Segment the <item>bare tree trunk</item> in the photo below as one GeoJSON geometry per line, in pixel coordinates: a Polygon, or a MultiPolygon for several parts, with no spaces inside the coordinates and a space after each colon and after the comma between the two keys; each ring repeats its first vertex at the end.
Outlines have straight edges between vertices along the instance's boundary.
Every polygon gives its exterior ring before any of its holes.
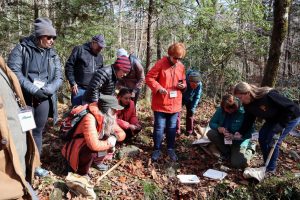
{"type": "Polygon", "coordinates": [[[161,40],[159,30],[159,22],[160,20],[158,19],[156,24],[157,34],[156,38],[157,48],[157,60],[161,59],[162,55],[161,46],[161,40]]]}
{"type": "Polygon", "coordinates": [[[123,6],[123,0],[120,0],[119,3],[119,24],[118,22],[119,26],[119,30],[118,39],[119,47],[122,47],[122,20],[123,16],[122,12],[123,6]]]}
{"type": "Polygon", "coordinates": [[[143,9],[141,6],[140,11],[140,19],[141,17],[140,24],[140,39],[138,51],[139,58],[143,59],[141,60],[145,59],[143,57],[143,48],[142,50],[143,44],[144,39],[143,41],[144,30],[143,32],[144,28],[144,16],[143,9]]]}
{"type": "Polygon", "coordinates": [[[281,54],[281,47],[288,30],[288,15],[291,2],[291,0],[275,0],[274,5],[274,21],[271,39],[270,43],[269,56],[264,72],[264,76],[261,85],[264,86],[268,86],[272,87],[275,85],[276,81],[276,77],[278,72],[279,66],[279,61],[281,54]]]}
{"type": "MultiPolygon", "coordinates": [[[[154,9],[154,2],[153,0],[149,0],[148,16],[147,33],[147,45],[146,68],[146,73],[150,70],[151,54],[151,31],[152,17],[154,9]]],[[[150,102],[151,92],[149,88],[147,87],[146,86],[145,98],[147,102],[150,102]]]]}
{"type": "Polygon", "coordinates": [[[22,21],[20,13],[20,6],[22,5],[19,4],[19,0],[17,0],[18,4],[17,5],[17,12],[18,26],[18,33],[19,39],[21,37],[22,33],[21,24],[21,19],[22,21]]]}
{"type": "Polygon", "coordinates": [[[34,19],[38,18],[39,16],[39,0],[34,0],[34,19]]]}
{"type": "Polygon", "coordinates": [[[40,12],[42,17],[48,17],[49,19],[49,0],[43,0],[40,6],[41,6],[40,12]]]}
{"type": "Polygon", "coordinates": [[[290,58],[291,60],[291,53],[290,48],[292,47],[291,42],[292,44],[291,40],[292,41],[290,37],[291,37],[290,34],[290,20],[291,12],[289,12],[288,25],[288,29],[287,38],[285,42],[285,55],[283,69],[283,74],[282,72],[283,78],[286,74],[286,70],[288,70],[288,73],[289,77],[291,76],[292,72],[290,58]]]}

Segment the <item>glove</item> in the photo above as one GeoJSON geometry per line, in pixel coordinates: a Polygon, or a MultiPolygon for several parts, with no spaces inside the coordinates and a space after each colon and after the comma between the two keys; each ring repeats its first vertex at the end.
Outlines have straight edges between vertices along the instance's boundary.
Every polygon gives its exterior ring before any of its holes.
{"type": "Polygon", "coordinates": [[[116,140],[117,141],[116,137],[111,135],[112,136],[109,136],[107,140],[108,144],[112,146],[113,148],[116,144],[116,140]]]}
{"type": "Polygon", "coordinates": [[[44,92],[44,91],[40,89],[38,91],[37,89],[37,93],[36,91],[34,95],[37,99],[41,100],[44,100],[48,98],[48,97],[44,92]]]}

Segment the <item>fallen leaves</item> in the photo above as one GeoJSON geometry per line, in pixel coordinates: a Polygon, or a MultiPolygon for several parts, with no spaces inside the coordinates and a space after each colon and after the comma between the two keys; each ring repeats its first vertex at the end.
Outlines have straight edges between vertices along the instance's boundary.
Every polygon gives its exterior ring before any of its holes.
{"type": "MultiPolygon", "coordinates": [[[[145,144],[144,140],[136,140],[132,143],[141,149],[140,153],[136,156],[130,158],[119,166],[106,177],[100,181],[98,185],[94,189],[98,196],[104,199],[145,199],[145,193],[144,182],[151,182],[156,188],[160,188],[163,192],[162,194],[167,199],[205,199],[209,198],[216,186],[221,182],[202,177],[202,175],[207,169],[216,167],[217,160],[210,157],[198,147],[190,145],[196,136],[186,136],[182,134],[176,136],[176,150],[180,160],[176,166],[170,167],[170,161],[163,150],[162,158],[157,163],[152,163],[151,156],[153,142],[152,138],[153,120],[152,112],[149,112],[149,108],[142,108],[138,111],[143,127],[142,135],[150,141],[145,144]],[[193,185],[180,184],[175,175],[180,174],[196,174],[200,179],[200,183],[193,185]]],[[[54,182],[59,181],[63,184],[65,176],[64,171],[66,167],[65,163],[60,153],[63,144],[58,138],[57,131],[53,128],[48,128],[44,138],[44,147],[48,150],[43,152],[43,166],[53,172],[50,178],[46,179],[35,179],[33,184],[34,189],[38,189],[40,199],[49,199],[49,196],[55,188],[54,182]]],[[[195,118],[195,123],[197,126],[197,130],[200,134],[199,128],[207,125],[210,118],[215,111],[214,103],[208,101],[203,101],[197,110],[195,118]]],[[[249,184],[247,180],[242,179],[242,171],[235,170],[231,170],[226,179],[230,189],[234,190],[240,186],[249,184]]],[[[300,168],[295,161],[287,156],[281,156],[278,163],[280,171],[290,171],[294,173],[300,173],[300,168]]],[[[292,149],[300,155],[300,146],[299,144],[300,138],[293,138],[293,140],[287,140],[284,145],[285,151],[292,149]]],[[[251,163],[251,167],[256,166],[263,166],[263,159],[259,152],[251,163]]],[[[89,173],[92,182],[95,184],[95,180],[104,173],[92,168],[89,173]]],[[[81,197],[76,197],[64,187],[64,198],[69,199],[84,199],[81,197]]],[[[110,166],[116,164],[119,160],[111,160],[110,166]]],[[[59,112],[63,114],[62,109],[66,109],[66,106],[61,106],[59,112]]],[[[185,121],[182,117],[183,130],[185,121]]],[[[122,147],[118,146],[117,150],[122,147]]],[[[186,116],[183,112],[182,116],[186,116]]],[[[163,145],[165,149],[165,142],[163,145]]]]}

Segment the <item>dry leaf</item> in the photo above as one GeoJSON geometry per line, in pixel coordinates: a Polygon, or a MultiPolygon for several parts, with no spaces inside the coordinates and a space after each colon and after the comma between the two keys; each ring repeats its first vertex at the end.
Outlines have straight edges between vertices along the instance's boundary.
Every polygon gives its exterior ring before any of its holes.
{"type": "Polygon", "coordinates": [[[143,168],[143,164],[141,160],[137,160],[135,163],[136,167],[139,168],[143,168]]]}
{"type": "Polygon", "coordinates": [[[122,184],[122,188],[123,192],[124,190],[128,190],[128,186],[126,184],[122,184]]]}
{"type": "Polygon", "coordinates": [[[156,169],[152,169],[151,171],[151,175],[154,180],[155,180],[159,177],[157,177],[157,174],[155,170],[156,169]]]}
{"type": "Polygon", "coordinates": [[[121,176],[120,175],[119,180],[121,183],[125,183],[127,178],[125,177],[127,176],[121,176]]]}

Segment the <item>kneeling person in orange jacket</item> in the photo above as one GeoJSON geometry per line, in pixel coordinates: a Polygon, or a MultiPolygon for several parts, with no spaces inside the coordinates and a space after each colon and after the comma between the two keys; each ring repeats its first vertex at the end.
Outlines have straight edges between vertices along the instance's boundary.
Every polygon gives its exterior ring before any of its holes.
{"type": "Polygon", "coordinates": [[[72,140],[65,144],[62,151],[63,156],[65,157],[73,171],[80,175],[87,175],[90,168],[94,161],[99,162],[99,158],[104,159],[106,158],[102,155],[107,152],[112,151],[117,141],[123,141],[126,136],[125,132],[117,125],[116,120],[116,111],[124,108],[118,104],[116,97],[108,95],[101,95],[100,99],[96,102],[91,103],[88,107],[90,112],[81,120],[76,129],[72,140]]]}

